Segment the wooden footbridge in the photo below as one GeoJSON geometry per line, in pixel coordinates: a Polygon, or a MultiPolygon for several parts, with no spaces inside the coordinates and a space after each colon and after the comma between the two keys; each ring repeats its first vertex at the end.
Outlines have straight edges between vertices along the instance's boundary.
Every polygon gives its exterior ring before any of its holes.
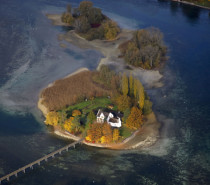
{"type": "Polygon", "coordinates": [[[66,147],[63,147],[47,155],[31,163],[26,165],[27,166],[22,166],[24,167],[17,169],[19,170],[14,171],[11,173],[0,178],[0,184],[5,180],[9,181],[12,176],[13,176],[17,177],[19,172],[21,172],[25,173],[26,171],[26,169],[33,169],[33,168],[36,164],[40,165],[42,161],[46,161],[50,158],[54,158],[56,154],[60,154],[64,151],[68,151],[70,147],[71,148],[75,148],[75,145],[78,144],[83,143],[81,142],[85,139],[81,139],[77,141],[65,146],[66,147]]]}

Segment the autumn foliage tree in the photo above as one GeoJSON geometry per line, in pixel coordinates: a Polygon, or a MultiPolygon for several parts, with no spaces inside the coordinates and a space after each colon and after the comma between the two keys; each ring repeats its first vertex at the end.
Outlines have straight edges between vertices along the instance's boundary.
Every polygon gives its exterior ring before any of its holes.
{"type": "Polygon", "coordinates": [[[116,142],[119,140],[119,130],[118,129],[114,129],[113,132],[113,141],[116,142]]]}
{"type": "Polygon", "coordinates": [[[102,25],[104,29],[104,34],[106,35],[104,35],[106,40],[112,40],[116,38],[118,33],[120,32],[120,29],[116,22],[109,20],[111,21],[107,21],[104,23],[102,25]]]}
{"type": "Polygon", "coordinates": [[[99,142],[102,136],[102,124],[100,123],[95,123],[90,125],[90,129],[87,131],[87,135],[86,139],[93,142],[99,142]]]}
{"type": "Polygon", "coordinates": [[[46,123],[48,125],[57,126],[59,121],[59,115],[56,111],[53,111],[49,112],[46,116],[45,124],[46,123]]]}
{"type": "Polygon", "coordinates": [[[73,132],[74,127],[73,123],[74,117],[70,117],[69,119],[65,120],[65,121],[63,126],[65,130],[69,132],[73,132]]]}
{"type": "Polygon", "coordinates": [[[123,112],[128,108],[132,107],[131,106],[131,98],[129,96],[119,95],[116,100],[116,102],[118,109],[119,110],[123,112]]]}
{"type": "Polygon", "coordinates": [[[74,117],[82,115],[80,114],[82,113],[78,110],[74,110],[72,113],[73,118],[74,117]]]}
{"type": "Polygon", "coordinates": [[[111,143],[112,141],[112,130],[110,125],[106,122],[103,124],[102,131],[102,133],[104,137],[104,139],[103,143],[111,143]]]}
{"type": "Polygon", "coordinates": [[[124,57],[126,62],[134,66],[139,66],[146,69],[152,69],[158,66],[159,66],[160,62],[165,58],[165,56],[167,49],[163,42],[163,35],[158,28],[149,28],[148,29],[144,29],[136,31],[133,36],[131,40],[121,47],[122,54],[124,57]]]}
{"type": "Polygon", "coordinates": [[[141,127],[142,123],[143,123],[142,116],[142,112],[139,108],[135,107],[134,106],[131,110],[131,112],[126,122],[126,126],[131,129],[135,129],[135,130],[141,127]]]}

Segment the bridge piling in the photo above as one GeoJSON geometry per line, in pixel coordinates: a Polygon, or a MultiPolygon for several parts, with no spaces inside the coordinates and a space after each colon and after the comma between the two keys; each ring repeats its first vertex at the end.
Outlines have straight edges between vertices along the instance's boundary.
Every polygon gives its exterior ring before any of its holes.
{"type": "Polygon", "coordinates": [[[80,143],[85,139],[81,139],[77,141],[75,141],[75,142],[68,145],[47,155],[31,163],[24,166],[24,167],[17,169],[19,170],[13,171],[13,172],[2,177],[0,177],[0,184],[5,180],[10,181],[10,177],[14,176],[17,177],[19,172],[23,172],[24,174],[26,173],[26,169],[29,168],[29,169],[33,169],[36,164],[40,165],[42,161],[46,161],[47,162],[50,157],[54,158],[57,153],[62,154],[62,151],[68,151],[70,147],[74,147],[75,149],[75,145],[80,143]]]}

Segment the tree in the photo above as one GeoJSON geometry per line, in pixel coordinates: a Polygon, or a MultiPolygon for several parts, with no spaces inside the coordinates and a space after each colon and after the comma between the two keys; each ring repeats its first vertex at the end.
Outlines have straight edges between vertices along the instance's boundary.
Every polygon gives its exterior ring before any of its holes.
{"type": "Polygon", "coordinates": [[[102,136],[102,124],[100,123],[95,123],[90,125],[90,129],[87,131],[87,135],[90,141],[97,142],[99,142],[102,136]]]}
{"type": "Polygon", "coordinates": [[[81,33],[87,33],[87,32],[91,27],[89,23],[87,18],[83,16],[78,18],[77,18],[74,23],[74,25],[76,32],[81,33]]]}
{"type": "Polygon", "coordinates": [[[93,111],[90,111],[90,112],[87,117],[87,121],[85,125],[85,130],[87,131],[90,127],[91,123],[92,125],[93,123],[96,119],[96,117],[93,111]]]}
{"type": "Polygon", "coordinates": [[[151,113],[152,111],[152,102],[149,100],[145,100],[143,110],[144,115],[147,115],[151,113]]]}
{"type": "Polygon", "coordinates": [[[125,97],[126,95],[127,97],[129,88],[128,85],[128,79],[126,75],[126,73],[124,73],[122,79],[122,92],[125,97]]]}
{"type": "Polygon", "coordinates": [[[138,100],[139,106],[142,110],[144,106],[145,97],[144,88],[141,82],[138,80],[138,100]]]}
{"type": "Polygon", "coordinates": [[[49,112],[46,116],[45,124],[46,123],[48,125],[57,126],[59,121],[59,116],[57,112],[53,111],[49,112]]]}
{"type": "Polygon", "coordinates": [[[128,44],[123,45],[124,47],[127,45],[127,49],[123,47],[124,57],[126,62],[130,64],[135,66],[139,66],[146,69],[150,69],[154,68],[158,66],[162,58],[164,58],[167,49],[163,42],[163,35],[158,28],[149,28],[148,29],[144,29],[136,31],[134,34],[132,39],[128,44]]]}
{"type": "Polygon", "coordinates": [[[133,86],[134,97],[137,98],[138,90],[138,79],[134,79],[134,88],[133,86]]]}
{"type": "Polygon", "coordinates": [[[72,113],[73,118],[74,117],[82,115],[80,114],[82,113],[78,110],[74,110],[72,113]]]}
{"type": "Polygon", "coordinates": [[[140,128],[143,122],[142,117],[142,111],[136,107],[133,107],[131,110],[131,112],[126,122],[126,126],[129,128],[133,129],[137,130],[136,129],[140,128]]]}
{"type": "Polygon", "coordinates": [[[104,143],[111,143],[112,141],[112,130],[110,125],[106,122],[103,124],[102,131],[102,133],[105,138],[104,139],[104,143]]]}
{"type": "Polygon", "coordinates": [[[93,7],[91,8],[90,9],[88,15],[88,17],[87,17],[90,24],[100,24],[103,18],[103,16],[101,12],[101,9],[93,7]]]}
{"type": "Polygon", "coordinates": [[[72,121],[72,125],[74,132],[79,133],[77,132],[82,132],[83,130],[83,128],[80,123],[80,117],[79,116],[75,116],[73,120],[72,121]]]}
{"type": "Polygon", "coordinates": [[[133,94],[133,90],[134,82],[133,78],[132,73],[130,73],[129,80],[129,95],[132,96],[133,94]]]}
{"type": "Polygon", "coordinates": [[[90,111],[87,117],[87,121],[88,123],[92,123],[96,120],[96,116],[93,111],[90,111]]]}
{"type": "Polygon", "coordinates": [[[118,129],[114,129],[113,132],[113,141],[116,142],[119,140],[119,130],[118,129]]]}
{"type": "Polygon", "coordinates": [[[71,4],[67,4],[66,11],[66,12],[71,14],[71,4]]]}
{"type": "Polygon", "coordinates": [[[88,17],[91,7],[92,9],[93,3],[90,1],[82,1],[79,6],[80,15],[83,16],[88,17]]]}
{"type": "Polygon", "coordinates": [[[58,112],[59,121],[58,122],[59,124],[63,124],[67,118],[67,114],[65,110],[62,110],[58,112]]]}
{"type": "Polygon", "coordinates": [[[66,13],[64,12],[61,17],[62,22],[67,23],[70,25],[73,25],[74,23],[74,19],[70,13],[66,13]]]}
{"type": "Polygon", "coordinates": [[[74,127],[72,121],[75,119],[72,117],[68,118],[70,119],[65,120],[65,121],[63,126],[66,131],[71,132],[73,131],[74,127]]]}
{"type": "Polygon", "coordinates": [[[123,118],[123,122],[126,123],[126,121],[130,114],[130,110],[131,112],[130,108],[128,108],[124,111],[123,118]]]}
{"type": "Polygon", "coordinates": [[[120,29],[117,24],[116,22],[112,21],[107,21],[101,25],[104,27],[104,31],[106,40],[111,40],[115,39],[117,35],[120,31],[120,29]]]}
{"type": "Polygon", "coordinates": [[[132,107],[131,106],[131,101],[130,97],[122,95],[121,95],[118,97],[117,98],[116,102],[118,109],[119,110],[123,112],[128,108],[132,107]]]}

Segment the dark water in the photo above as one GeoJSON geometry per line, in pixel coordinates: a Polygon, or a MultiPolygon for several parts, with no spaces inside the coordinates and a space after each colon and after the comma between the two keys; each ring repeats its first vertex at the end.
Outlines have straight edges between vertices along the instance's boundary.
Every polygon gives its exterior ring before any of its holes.
{"type": "MultiPolygon", "coordinates": [[[[165,41],[169,48],[169,60],[163,71],[165,87],[157,89],[147,89],[154,103],[154,110],[162,124],[160,140],[156,145],[146,150],[124,151],[112,151],[82,146],[63,155],[13,180],[8,184],[22,184],[26,185],[41,184],[57,185],[72,184],[209,184],[210,180],[210,77],[209,69],[210,65],[210,19],[207,10],[165,1],[144,0],[140,1],[134,0],[120,0],[116,1],[110,0],[94,1],[95,5],[101,8],[109,16],[117,21],[122,27],[131,29],[144,28],[152,25],[159,28],[164,32],[165,41]]],[[[60,42],[57,38],[57,34],[64,31],[61,27],[53,27],[43,14],[48,13],[61,13],[68,2],[59,0],[38,0],[34,1],[28,0],[1,0],[0,5],[0,101],[1,108],[0,117],[0,175],[2,176],[68,143],[68,141],[56,137],[42,124],[43,118],[36,107],[39,91],[49,83],[70,73],[81,67],[96,68],[101,55],[97,52],[89,50],[81,50],[69,44],[69,49],[64,49],[59,46],[60,42]]],[[[77,6],[80,1],[71,1],[73,6],[77,6]]]]}

